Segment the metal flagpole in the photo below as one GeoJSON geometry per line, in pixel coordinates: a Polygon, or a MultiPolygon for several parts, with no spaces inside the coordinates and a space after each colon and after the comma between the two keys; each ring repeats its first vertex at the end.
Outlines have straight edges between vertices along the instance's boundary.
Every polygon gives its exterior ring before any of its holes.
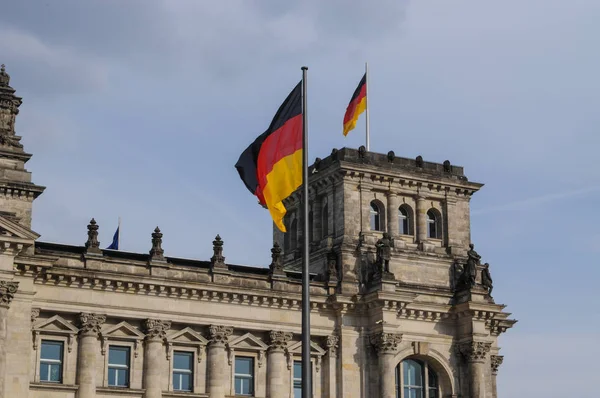
{"type": "Polygon", "coordinates": [[[365,78],[366,76],[365,83],[365,95],[366,105],[365,109],[366,131],[366,150],[370,152],[370,142],[369,119],[369,97],[368,93],[369,87],[368,66],[368,62],[366,62],[365,65],[365,78]]]}
{"type": "Polygon", "coordinates": [[[302,271],[302,398],[311,398],[311,393],[310,332],[310,319],[309,268],[309,229],[308,216],[309,212],[308,199],[308,139],[307,116],[307,73],[308,67],[304,66],[302,69],[302,103],[303,125],[303,154],[302,203],[303,225],[303,253],[302,258],[303,262],[302,271]]]}

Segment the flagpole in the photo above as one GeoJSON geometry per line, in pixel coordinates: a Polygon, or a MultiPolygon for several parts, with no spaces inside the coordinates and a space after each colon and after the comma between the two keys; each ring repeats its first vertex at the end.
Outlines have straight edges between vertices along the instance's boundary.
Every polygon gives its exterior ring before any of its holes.
{"type": "Polygon", "coordinates": [[[311,398],[311,391],[310,334],[310,298],[309,289],[310,285],[309,280],[309,229],[308,216],[309,212],[308,199],[308,146],[307,91],[307,73],[308,67],[302,66],[302,94],[303,134],[303,158],[302,199],[303,228],[302,281],[302,398],[311,398]]]}
{"type": "Polygon", "coordinates": [[[368,62],[365,62],[365,78],[366,76],[365,83],[365,95],[366,105],[365,110],[366,132],[366,150],[370,152],[370,142],[369,119],[369,97],[368,93],[369,87],[368,66],[368,62]]]}

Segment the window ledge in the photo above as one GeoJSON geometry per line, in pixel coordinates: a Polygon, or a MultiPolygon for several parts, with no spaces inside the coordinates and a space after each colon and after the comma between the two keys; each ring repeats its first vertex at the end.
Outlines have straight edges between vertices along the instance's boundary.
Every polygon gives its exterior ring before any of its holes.
{"type": "Polygon", "coordinates": [[[34,383],[30,383],[30,388],[33,389],[40,389],[45,390],[47,389],[55,391],[77,391],[79,387],[78,385],[67,385],[59,383],[45,383],[38,382],[34,383]]]}
{"type": "Polygon", "coordinates": [[[209,397],[209,395],[205,393],[186,392],[172,391],[163,391],[162,393],[162,397],[171,398],[205,398],[209,397]]]}
{"type": "Polygon", "coordinates": [[[97,387],[95,392],[102,393],[109,393],[113,395],[126,395],[124,396],[130,395],[139,396],[139,394],[143,394],[145,391],[145,389],[136,389],[124,387],[97,387]]]}

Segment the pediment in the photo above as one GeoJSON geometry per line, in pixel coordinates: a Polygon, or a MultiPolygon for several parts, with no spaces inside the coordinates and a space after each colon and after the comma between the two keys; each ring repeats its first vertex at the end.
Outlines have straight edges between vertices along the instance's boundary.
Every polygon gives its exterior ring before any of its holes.
{"type": "Polygon", "coordinates": [[[102,335],[107,338],[114,338],[137,339],[144,339],[145,335],[138,330],[127,322],[123,321],[116,325],[107,328],[102,331],[102,335]]]}
{"type": "Polygon", "coordinates": [[[236,349],[243,349],[266,351],[269,347],[258,338],[250,333],[243,334],[244,335],[234,339],[229,342],[229,347],[236,349]]]}
{"type": "Polygon", "coordinates": [[[34,330],[42,332],[50,332],[66,334],[75,334],[80,330],[59,315],[55,315],[49,319],[38,322],[34,326],[34,330]]]}
{"type": "Polygon", "coordinates": [[[175,332],[168,336],[168,341],[172,342],[185,343],[199,344],[206,345],[208,344],[208,340],[198,333],[189,327],[186,327],[185,329],[175,332]]]}
{"type": "MultiPolygon", "coordinates": [[[[323,356],[326,352],[316,343],[312,341],[311,342],[311,355],[323,356]]],[[[301,342],[297,342],[290,346],[288,349],[289,352],[295,354],[301,354],[302,347],[302,343],[301,342]]]]}
{"type": "Polygon", "coordinates": [[[31,243],[41,236],[37,233],[13,220],[9,219],[6,215],[0,215],[0,240],[7,238],[11,240],[24,241],[31,243]]]}

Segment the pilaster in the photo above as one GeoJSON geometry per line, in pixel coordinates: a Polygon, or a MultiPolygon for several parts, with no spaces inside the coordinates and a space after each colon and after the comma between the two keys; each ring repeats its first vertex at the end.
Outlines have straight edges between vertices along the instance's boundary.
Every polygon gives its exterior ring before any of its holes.
{"type": "Polygon", "coordinates": [[[17,292],[19,283],[17,282],[0,280],[0,398],[7,398],[10,396],[5,395],[6,379],[6,365],[7,361],[6,354],[8,323],[8,310],[16,292],[17,292]]]}

